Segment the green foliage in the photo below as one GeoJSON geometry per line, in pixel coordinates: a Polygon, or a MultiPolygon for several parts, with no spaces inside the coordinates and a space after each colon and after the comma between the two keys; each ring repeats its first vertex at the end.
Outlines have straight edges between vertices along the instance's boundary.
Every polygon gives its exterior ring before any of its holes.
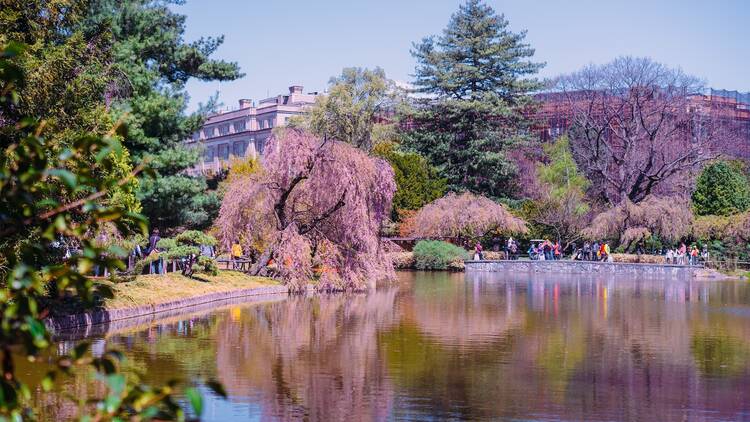
{"type": "Polygon", "coordinates": [[[393,168],[397,189],[393,199],[393,209],[392,218],[399,219],[399,210],[417,210],[429,203],[443,196],[446,189],[446,180],[438,177],[437,172],[423,157],[415,153],[404,153],[397,150],[395,144],[391,142],[382,142],[373,148],[373,154],[383,158],[389,162],[393,168]]]}
{"type": "Polygon", "coordinates": [[[212,275],[218,275],[218,266],[214,258],[202,256],[200,256],[200,245],[206,245],[215,246],[218,242],[214,237],[196,230],[188,230],[179,234],[173,238],[161,238],[157,244],[157,247],[160,251],[158,256],[149,255],[138,261],[135,266],[136,274],[140,274],[145,266],[158,259],[173,260],[183,259],[184,265],[190,270],[183,271],[185,275],[191,276],[195,272],[200,272],[212,275]]]}
{"type": "Polygon", "coordinates": [[[533,104],[528,93],[541,87],[537,80],[525,78],[537,72],[543,65],[527,60],[534,55],[534,50],[524,43],[525,33],[513,33],[508,30],[508,22],[490,7],[477,0],[469,0],[455,13],[441,36],[425,38],[414,46],[412,53],[418,62],[414,84],[419,92],[428,95],[417,107],[404,109],[401,118],[409,123],[411,128],[404,134],[403,145],[425,156],[447,180],[449,190],[458,191],[467,190],[496,198],[513,195],[516,189],[514,180],[517,170],[508,155],[511,149],[535,139],[528,133],[529,123],[524,114],[533,104]]]}
{"type": "Polygon", "coordinates": [[[189,230],[181,233],[175,237],[177,243],[184,245],[191,245],[195,246],[206,245],[214,246],[217,244],[217,240],[212,236],[206,234],[202,232],[195,230],[189,230]]]}
{"type": "Polygon", "coordinates": [[[140,196],[143,205],[144,213],[148,216],[152,226],[172,228],[181,226],[185,226],[202,229],[208,227],[216,216],[220,207],[221,199],[216,192],[207,192],[206,182],[203,178],[189,177],[182,175],[161,175],[154,179],[143,180],[140,196]]]}
{"type": "MultiPolygon", "coordinates": [[[[537,169],[539,180],[551,187],[551,196],[557,198],[561,198],[567,195],[572,191],[583,194],[591,183],[579,172],[571,151],[568,137],[564,136],[554,142],[544,146],[544,150],[548,158],[548,163],[539,165],[537,169]]],[[[581,211],[585,212],[586,208],[581,211]]]]}
{"type": "Polygon", "coordinates": [[[193,271],[197,272],[201,272],[210,275],[214,276],[218,275],[219,270],[216,260],[210,257],[204,256],[199,256],[196,263],[193,267],[193,271]]]}
{"type": "MultiPolygon", "coordinates": [[[[3,2],[0,14],[0,47],[12,42],[23,42],[26,46],[14,54],[12,62],[24,76],[23,83],[16,86],[17,101],[14,107],[4,110],[0,123],[6,142],[17,141],[21,133],[10,130],[25,117],[32,116],[45,122],[38,127],[40,136],[45,138],[44,148],[51,154],[59,154],[83,136],[106,136],[122,140],[120,134],[110,133],[115,123],[108,114],[103,99],[111,94],[111,87],[117,73],[111,63],[111,38],[106,30],[100,27],[90,33],[78,29],[77,24],[86,14],[81,2],[64,2],[65,5],[41,1],[24,2],[3,2]]],[[[138,180],[129,176],[133,169],[129,154],[118,144],[118,151],[102,162],[83,150],[79,160],[71,160],[58,171],[76,173],[84,167],[95,176],[124,183],[112,187],[102,198],[135,213],[141,210],[135,194],[138,188],[138,180]]],[[[82,192],[75,192],[62,183],[48,191],[48,195],[59,200],[80,198],[86,195],[82,192]]]]}
{"type": "Polygon", "coordinates": [[[215,193],[208,193],[204,178],[186,176],[182,171],[194,165],[199,158],[199,151],[187,151],[181,143],[200,127],[206,113],[214,108],[213,100],[197,113],[186,115],[185,110],[188,99],[184,84],[191,78],[225,81],[235,79],[242,76],[236,63],[230,63],[209,58],[223,42],[223,38],[201,38],[193,42],[186,42],[184,38],[186,17],[174,11],[171,5],[181,3],[175,0],[92,0],[86,18],[82,24],[85,32],[92,33],[105,24],[110,26],[114,43],[112,49],[113,67],[122,77],[117,87],[118,94],[111,106],[113,116],[126,122],[129,129],[123,142],[138,163],[149,159],[156,178],[144,182],[139,196],[143,205],[143,211],[154,227],[169,228],[180,226],[199,228],[208,227],[218,211],[220,200],[215,193]]]}
{"type": "MultiPolygon", "coordinates": [[[[14,90],[25,85],[23,50],[21,45],[11,43],[4,47],[0,56],[0,116],[17,115],[16,125],[4,123],[0,135],[0,235],[5,243],[10,239],[23,239],[12,248],[0,247],[0,313],[4,316],[0,325],[0,350],[3,372],[0,382],[0,420],[33,420],[34,416],[29,407],[33,386],[25,385],[14,371],[14,360],[18,358],[33,360],[52,344],[41,318],[50,296],[74,295],[85,304],[94,304],[96,292],[106,293],[87,276],[95,265],[111,270],[124,269],[124,263],[96,243],[97,234],[114,229],[124,235],[139,231],[146,234],[146,219],[107,199],[106,195],[128,181],[102,176],[95,170],[111,165],[125,154],[117,136],[82,135],[56,145],[61,127],[43,137],[45,123],[19,114],[21,96],[14,90]],[[74,245],[80,251],[67,258],[60,257],[61,245],[74,245]],[[52,195],[61,189],[73,194],[68,198],[52,195]]],[[[87,356],[88,343],[80,343],[68,354],[59,357],[49,374],[39,383],[44,391],[53,390],[57,376],[70,376],[78,369],[90,369],[102,383],[102,395],[84,402],[90,405],[81,409],[93,414],[80,416],[86,420],[184,419],[184,412],[172,395],[177,384],[171,381],[164,387],[155,388],[142,384],[136,375],[118,372],[122,354],[116,351],[108,351],[96,358],[87,356]]],[[[38,12],[48,18],[55,18],[59,8],[34,9],[28,1],[29,17],[38,12]]],[[[0,20],[14,15],[8,10],[3,9],[0,20]]]]}
{"type": "Polygon", "coordinates": [[[589,181],[579,172],[572,155],[567,137],[561,137],[553,143],[545,145],[544,150],[548,159],[547,164],[538,164],[537,169],[537,175],[540,185],[535,201],[527,201],[523,208],[525,217],[534,223],[539,235],[544,237],[549,236],[562,242],[564,247],[569,243],[579,239],[582,231],[588,222],[587,215],[589,211],[589,207],[585,200],[585,192],[589,185],[589,181]]]}
{"type": "Polygon", "coordinates": [[[746,211],[750,206],[750,189],[747,178],[738,166],[726,161],[716,161],[706,166],[698,177],[695,190],[692,196],[693,203],[696,214],[701,215],[717,215],[728,216],[746,211]]]}
{"type": "Polygon", "coordinates": [[[319,137],[344,141],[367,151],[373,147],[372,134],[376,118],[380,114],[384,113],[392,103],[395,97],[395,90],[391,81],[386,78],[385,73],[381,68],[367,69],[352,67],[343,69],[340,76],[331,78],[327,95],[318,97],[315,104],[306,116],[293,122],[293,125],[303,126],[309,129],[319,137]]]}
{"type": "Polygon", "coordinates": [[[163,250],[165,251],[173,249],[177,247],[177,243],[175,239],[169,238],[162,238],[157,242],[156,246],[159,250],[163,250]]]}
{"type": "Polygon", "coordinates": [[[447,242],[440,241],[422,240],[415,245],[413,252],[415,264],[415,268],[422,270],[428,269],[431,270],[446,270],[451,262],[464,260],[469,256],[464,249],[447,242]]]}

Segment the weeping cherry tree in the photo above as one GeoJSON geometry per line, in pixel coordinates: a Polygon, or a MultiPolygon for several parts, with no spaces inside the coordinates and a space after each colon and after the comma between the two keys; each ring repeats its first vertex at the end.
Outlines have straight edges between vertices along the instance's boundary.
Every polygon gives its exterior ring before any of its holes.
{"type": "Polygon", "coordinates": [[[322,139],[298,129],[281,129],[272,137],[262,158],[262,170],[233,180],[227,189],[216,224],[219,240],[227,246],[237,238],[246,247],[259,247],[260,254],[250,273],[263,275],[271,267],[294,290],[302,289],[318,273],[317,290],[360,290],[392,275],[392,264],[381,247],[379,236],[381,224],[389,214],[395,189],[393,172],[389,164],[343,142],[322,139]]]}
{"type": "Polygon", "coordinates": [[[516,233],[525,233],[527,230],[525,221],[512,215],[504,206],[485,197],[469,193],[456,194],[451,193],[426,205],[416,213],[410,223],[411,235],[421,237],[437,238],[441,237],[460,238],[479,238],[494,230],[516,233]]]}

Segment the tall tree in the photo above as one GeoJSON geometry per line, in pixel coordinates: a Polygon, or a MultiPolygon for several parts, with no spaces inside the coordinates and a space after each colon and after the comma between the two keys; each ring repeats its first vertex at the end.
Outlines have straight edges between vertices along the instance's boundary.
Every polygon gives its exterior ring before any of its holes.
{"type": "MultiPolygon", "coordinates": [[[[80,125],[100,121],[105,95],[96,94],[98,87],[97,66],[108,62],[98,41],[85,39],[68,25],[78,16],[75,6],[63,1],[17,2],[0,10],[0,115],[0,312],[2,319],[0,326],[0,420],[36,420],[31,393],[54,390],[61,398],[57,406],[79,410],[76,419],[89,420],[159,419],[164,420],[183,420],[186,412],[173,396],[176,384],[160,387],[143,385],[138,376],[121,372],[122,353],[112,350],[101,351],[94,356],[87,356],[88,342],[81,342],[46,365],[44,378],[28,377],[16,368],[19,361],[34,362],[47,355],[54,344],[44,322],[57,300],[74,298],[89,306],[109,289],[90,278],[92,268],[122,269],[125,265],[118,257],[123,251],[118,248],[103,249],[97,242],[98,235],[115,230],[121,234],[132,234],[136,227],[145,230],[145,219],[129,210],[127,204],[106,199],[109,193],[117,191],[133,177],[132,172],[120,179],[103,171],[117,166],[116,162],[128,160],[115,132],[99,137],[101,127],[80,125]],[[92,396],[70,396],[61,392],[79,374],[100,381],[92,396]],[[76,108],[76,88],[80,89],[86,108],[76,108]],[[29,110],[50,118],[48,126],[33,115],[25,115],[29,110]],[[75,246],[79,253],[63,255],[64,245],[75,246]],[[94,119],[82,118],[81,113],[88,108],[94,119]],[[34,41],[30,47],[12,40],[34,41]],[[57,73],[66,67],[74,73],[57,73]],[[63,94],[63,98],[54,97],[51,93],[63,94]],[[28,63],[41,63],[41,68],[28,63]]],[[[194,387],[184,389],[196,415],[200,417],[202,408],[199,394],[194,387]]],[[[206,383],[221,394],[224,390],[213,383],[206,383]]]]}
{"type": "Polygon", "coordinates": [[[747,178],[738,164],[722,161],[716,161],[705,167],[698,178],[692,197],[694,209],[698,215],[717,215],[728,216],[746,211],[750,206],[750,189],[747,178]]]}
{"type": "Polygon", "coordinates": [[[526,32],[513,33],[508,29],[509,21],[479,0],[469,0],[455,13],[441,36],[425,38],[414,46],[412,53],[417,60],[414,84],[418,93],[424,94],[403,117],[409,128],[404,137],[404,145],[417,151],[437,167],[448,181],[449,188],[456,191],[467,190],[495,197],[511,196],[515,189],[513,180],[516,169],[507,154],[511,147],[533,139],[524,131],[530,124],[522,112],[533,104],[528,94],[541,86],[536,80],[529,77],[537,72],[544,64],[530,61],[535,51],[524,41],[526,32]]]}
{"type": "MultiPolygon", "coordinates": [[[[87,14],[81,2],[60,2],[31,1],[4,3],[0,12],[0,46],[13,42],[20,42],[26,45],[13,58],[14,65],[18,67],[24,76],[22,85],[17,86],[18,103],[4,109],[0,117],[0,130],[3,136],[2,146],[6,147],[17,140],[19,133],[15,128],[30,116],[44,121],[37,135],[45,137],[44,149],[49,156],[62,153],[82,136],[102,136],[111,132],[116,122],[109,116],[104,99],[118,94],[114,88],[118,79],[110,51],[112,41],[106,25],[99,25],[86,32],[79,30],[78,26],[87,14]]],[[[111,180],[119,180],[128,176],[132,169],[132,163],[127,150],[117,150],[105,167],[90,154],[78,160],[70,160],[69,171],[74,173],[85,169],[94,177],[111,180]]],[[[138,180],[130,179],[109,192],[99,200],[137,212],[141,209],[136,196],[138,180]]],[[[55,187],[49,186],[48,194],[51,198],[70,199],[83,196],[83,192],[74,192],[62,184],[55,187]]],[[[112,133],[118,141],[122,138],[112,133]]]]}
{"type": "Polygon", "coordinates": [[[278,274],[295,290],[304,289],[313,277],[312,268],[317,265],[322,271],[316,287],[320,290],[348,290],[372,287],[376,281],[392,275],[392,265],[380,244],[379,230],[390,209],[395,186],[392,168],[383,160],[372,157],[345,142],[319,138],[297,129],[286,128],[276,132],[269,142],[264,155],[263,171],[238,177],[230,182],[216,225],[220,240],[227,246],[239,238],[248,249],[260,244],[262,252],[251,272],[258,274],[266,270],[270,259],[275,260],[278,274]]]}
{"type": "Polygon", "coordinates": [[[396,88],[392,81],[387,79],[384,71],[380,68],[370,69],[354,67],[343,68],[341,75],[330,78],[327,96],[319,96],[308,114],[292,123],[294,125],[304,127],[320,137],[338,140],[349,143],[368,152],[373,146],[373,130],[379,119],[392,109],[396,95],[396,88]]]}
{"type": "Polygon", "coordinates": [[[653,193],[664,195],[684,194],[695,173],[705,161],[717,158],[716,146],[718,142],[731,142],[734,137],[733,128],[725,124],[710,111],[701,110],[695,100],[703,92],[703,83],[696,78],[646,58],[622,57],[603,65],[591,65],[578,72],[560,77],[557,81],[557,88],[567,100],[572,126],[569,135],[574,156],[579,166],[593,184],[594,195],[616,205],[624,198],[637,203],[653,193]]]}
{"type": "Polygon", "coordinates": [[[544,150],[548,159],[547,163],[538,165],[537,174],[539,185],[534,195],[533,205],[529,213],[529,219],[534,223],[541,225],[557,239],[564,243],[564,248],[581,237],[582,232],[588,221],[589,207],[585,200],[585,193],[590,183],[578,170],[569,147],[569,141],[565,136],[551,144],[545,145],[544,150]]]}
{"type": "Polygon", "coordinates": [[[143,180],[140,195],[144,213],[154,226],[165,228],[180,226],[205,227],[218,212],[219,200],[215,194],[206,192],[205,179],[185,175],[183,171],[196,163],[201,151],[184,149],[182,142],[201,126],[205,110],[190,114],[185,113],[188,99],[184,84],[191,78],[203,80],[231,80],[242,76],[237,64],[209,58],[223,42],[223,37],[203,38],[193,42],[185,42],[184,37],[186,16],[174,12],[172,5],[181,4],[182,0],[91,0],[89,16],[84,26],[91,32],[105,23],[110,27],[114,42],[112,53],[116,70],[122,77],[122,82],[118,87],[125,99],[113,99],[112,104],[113,115],[126,121],[129,129],[124,141],[137,163],[148,159],[156,174],[156,178],[143,180]]]}

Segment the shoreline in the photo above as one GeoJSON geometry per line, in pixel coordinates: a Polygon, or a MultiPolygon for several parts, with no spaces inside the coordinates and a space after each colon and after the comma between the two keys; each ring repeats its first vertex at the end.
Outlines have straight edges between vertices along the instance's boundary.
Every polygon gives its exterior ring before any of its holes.
{"type": "MultiPolygon", "coordinates": [[[[264,301],[289,292],[289,288],[275,282],[271,284],[269,279],[260,279],[263,283],[258,283],[259,279],[241,275],[246,278],[248,287],[243,286],[235,280],[230,283],[221,284],[190,279],[183,277],[152,276],[142,278],[133,283],[142,283],[131,288],[144,290],[153,289],[149,284],[169,283],[165,292],[176,299],[154,301],[150,299],[141,304],[134,305],[119,303],[115,306],[91,310],[83,312],[49,317],[43,321],[55,337],[71,332],[80,332],[82,328],[88,333],[94,331],[105,334],[114,322],[133,320],[137,323],[142,323],[143,319],[167,313],[167,316],[188,312],[201,305],[236,299],[254,298],[258,301],[264,301]],[[216,290],[187,293],[181,284],[205,283],[216,290]],[[92,331],[91,327],[100,327],[92,331]]],[[[116,285],[118,290],[123,290],[123,297],[130,286],[116,285]]],[[[238,278],[237,274],[232,274],[231,278],[238,278]]],[[[222,280],[220,275],[216,280],[222,280]]],[[[159,294],[164,294],[163,289],[159,294]]]]}
{"type": "Polygon", "coordinates": [[[254,305],[281,301],[286,298],[284,292],[254,293],[246,295],[229,297],[167,310],[144,314],[97,324],[82,325],[54,330],[52,336],[55,341],[75,341],[95,337],[105,337],[118,334],[132,330],[145,329],[154,324],[167,323],[174,320],[182,320],[188,317],[210,313],[236,306],[254,305]]]}

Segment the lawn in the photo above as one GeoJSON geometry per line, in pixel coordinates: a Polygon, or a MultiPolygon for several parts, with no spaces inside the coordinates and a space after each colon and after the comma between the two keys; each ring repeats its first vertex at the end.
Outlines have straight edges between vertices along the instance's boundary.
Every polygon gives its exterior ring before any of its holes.
{"type": "Polygon", "coordinates": [[[214,293],[231,291],[252,288],[257,288],[280,285],[277,281],[263,277],[254,277],[235,271],[220,271],[217,276],[210,276],[202,274],[193,279],[183,276],[179,273],[169,273],[165,275],[144,275],[136,277],[133,281],[116,283],[102,282],[113,290],[114,298],[104,299],[104,307],[108,309],[117,309],[169,302],[180,299],[214,293]]]}

